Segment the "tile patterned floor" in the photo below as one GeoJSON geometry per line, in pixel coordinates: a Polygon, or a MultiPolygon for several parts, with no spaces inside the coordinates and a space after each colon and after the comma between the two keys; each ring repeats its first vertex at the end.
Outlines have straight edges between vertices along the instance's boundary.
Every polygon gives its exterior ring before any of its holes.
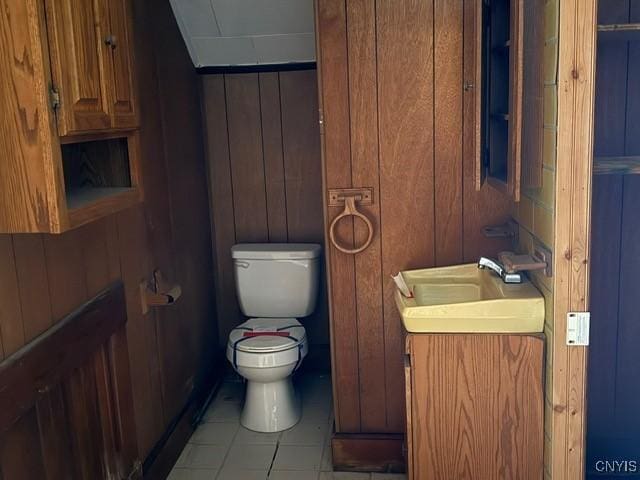
{"type": "Polygon", "coordinates": [[[407,480],[405,475],[332,472],[331,453],[329,443],[333,419],[330,377],[322,375],[308,374],[298,379],[297,384],[303,400],[303,416],[300,422],[291,429],[281,433],[267,434],[252,432],[239,425],[239,417],[244,388],[240,382],[228,381],[223,384],[204,417],[203,422],[194,433],[182,453],[170,475],[168,480],[407,480]]]}

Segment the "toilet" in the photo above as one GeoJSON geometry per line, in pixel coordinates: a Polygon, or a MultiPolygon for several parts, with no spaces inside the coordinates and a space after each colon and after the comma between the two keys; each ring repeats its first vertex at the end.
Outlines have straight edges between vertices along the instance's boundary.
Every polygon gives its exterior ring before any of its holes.
{"type": "Polygon", "coordinates": [[[257,432],[277,432],[293,427],[301,418],[301,404],[292,382],[292,375],[301,365],[308,352],[308,342],[305,329],[298,319],[313,314],[318,293],[320,265],[321,246],[316,244],[274,244],[240,244],[233,246],[231,252],[234,265],[237,297],[242,311],[249,319],[230,332],[226,353],[227,358],[237,373],[247,380],[247,389],[240,421],[244,427],[257,432]]]}

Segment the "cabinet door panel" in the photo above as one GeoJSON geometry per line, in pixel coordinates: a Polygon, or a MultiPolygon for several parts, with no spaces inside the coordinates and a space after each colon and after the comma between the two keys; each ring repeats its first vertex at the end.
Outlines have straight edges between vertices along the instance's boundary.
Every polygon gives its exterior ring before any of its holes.
{"type": "Polygon", "coordinates": [[[111,90],[112,94],[113,121],[116,128],[125,128],[137,126],[137,113],[135,105],[134,84],[132,72],[132,55],[131,0],[112,0],[109,2],[110,32],[112,39],[111,51],[114,76],[111,90]]]}
{"type": "Polygon", "coordinates": [[[108,20],[105,4],[100,0],[47,0],[47,19],[52,65],[53,81],[60,93],[60,104],[58,112],[58,127],[60,136],[97,130],[108,129],[111,125],[107,87],[110,76],[110,64],[105,57],[110,49],[105,43],[108,20]]]}

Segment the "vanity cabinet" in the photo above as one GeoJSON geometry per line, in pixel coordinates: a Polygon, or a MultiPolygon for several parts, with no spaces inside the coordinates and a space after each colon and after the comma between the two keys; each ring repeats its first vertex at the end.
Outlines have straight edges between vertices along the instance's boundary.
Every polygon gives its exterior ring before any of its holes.
{"type": "Polygon", "coordinates": [[[544,343],[542,335],[454,334],[407,334],[405,355],[408,466],[409,480],[488,479],[502,478],[523,479],[542,479],[543,473],[544,419],[543,373],[544,343]]]}
{"type": "Polygon", "coordinates": [[[131,0],[0,0],[0,102],[4,107],[0,122],[0,150],[3,156],[0,168],[0,233],[60,233],[130,206],[141,200],[138,140],[139,136],[134,77],[132,71],[131,0]]]}

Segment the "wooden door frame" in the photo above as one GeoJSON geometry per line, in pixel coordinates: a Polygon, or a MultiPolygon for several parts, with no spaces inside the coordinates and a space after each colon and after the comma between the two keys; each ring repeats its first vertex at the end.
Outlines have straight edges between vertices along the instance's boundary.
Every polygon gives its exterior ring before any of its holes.
{"type": "Polygon", "coordinates": [[[554,282],[554,334],[551,346],[553,360],[551,433],[552,440],[547,467],[554,479],[584,479],[585,461],[587,347],[566,346],[566,318],[569,311],[587,311],[589,306],[590,244],[594,107],[597,0],[561,0],[559,4],[558,113],[557,150],[554,282]]]}

